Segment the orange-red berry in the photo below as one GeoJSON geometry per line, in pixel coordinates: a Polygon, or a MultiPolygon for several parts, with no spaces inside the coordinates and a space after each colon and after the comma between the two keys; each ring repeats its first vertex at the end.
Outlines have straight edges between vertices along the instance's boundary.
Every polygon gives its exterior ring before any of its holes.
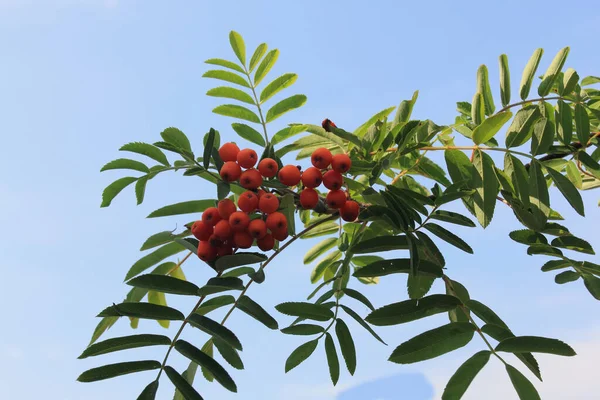
{"type": "Polygon", "coordinates": [[[280,170],[278,175],[279,179],[284,185],[289,186],[295,186],[300,182],[301,178],[301,172],[296,166],[292,165],[286,165],[280,170]]]}
{"type": "Polygon", "coordinates": [[[243,211],[248,213],[256,210],[258,206],[258,202],[259,200],[256,194],[250,191],[246,191],[239,197],[238,201],[238,205],[239,209],[243,211]]]}
{"type": "Polygon", "coordinates": [[[300,194],[300,200],[301,206],[305,209],[312,209],[318,204],[319,198],[318,192],[311,188],[305,188],[300,194]]]}
{"type": "Polygon", "coordinates": [[[219,172],[222,179],[228,182],[232,182],[237,181],[240,177],[242,173],[240,166],[234,161],[230,161],[224,163],[219,172]]]}
{"type": "Polygon", "coordinates": [[[265,194],[267,194],[267,192],[266,191],[262,189],[258,189],[256,195],[257,193],[257,195],[259,199],[265,194]]]}
{"type": "Polygon", "coordinates": [[[224,162],[235,161],[237,160],[237,156],[240,151],[239,147],[234,143],[230,142],[222,145],[220,149],[218,151],[220,157],[224,162]]]}
{"type": "Polygon", "coordinates": [[[214,231],[214,235],[222,241],[224,241],[230,238],[233,232],[228,220],[220,220],[215,226],[214,231]]]}
{"type": "Polygon", "coordinates": [[[250,233],[246,231],[243,231],[239,232],[235,232],[233,238],[233,242],[235,246],[242,249],[246,249],[251,247],[253,243],[254,240],[250,233]]]}
{"type": "Polygon", "coordinates": [[[330,164],[332,160],[332,154],[328,149],[324,148],[318,148],[311,154],[311,162],[316,168],[323,169],[327,168],[330,164]]]}
{"type": "Polygon", "coordinates": [[[224,244],[224,242],[221,238],[214,234],[212,235],[211,235],[208,241],[208,243],[212,246],[216,248],[224,244]]]}
{"type": "Polygon", "coordinates": [[[333,127],[337,128],[337,126],[330,119],[326,119],[322,121],[322,126],[327,132],[331,132],[331,128],[333,127]]]}
{"type": "Polygon", "coordinates": [[[304,186],[308,188],[316,188],[321,184],[323,180],[323,176],[320,169],[313,167],[308,167],[302,174],[301,180],[304,186]]]}
{"type": "Polygon", "coordinates": [[[273,238],[279,241],[282,241],[288,238],[288,233],[287,226],[285,229],[275,230],[276,231],[271,231],[273,238]]]}
{"type": "Polygon", "coordinates": [[[263,251],[268,251],[273,249],[275,242],[274,238],[271,234],[267,233],[266,235],[256,241],[259,248],[263,251]]]}
{"type": "Polygon", "coordinates": [[[358,216],[360,210],[358,202],[351,200],[347,200],[344,204],[340,209],[340,215],[344,221],[351,222],[355,221],[358,216]]]}
{"type": "Polygon", "coordinates": [[[259,239],[263,237],[267,232],[267,228],[265,222],[261,219],[255,219],[251,221],[248,227],[248,231],[253,238],[259,239]]]}
{"type": "Polygon", "coordinates": [[[238,232],[245,231],[248,226],[250,222],[249,216],[245,213],[240,211],[235,211],[229,218],[229,223],[231,227],[234,232],[238,232]]]}
{"type": "Polygon", "coordinates": [[[352,163],[350,157],[346,154],[337,154],[333,156],[332,160],[331,165],[333,169],[334,170],[340,173],[346,173],[351,167],[352,163]]]}
{"type": "Polygon", "coordinates": [[[209,207],[203,212],[202,217],[202,221],[206,223],[211,226],[215,226],[221,219],[221,215],[220,217],[217,207],[209,207]]]}
{"type": "Polygon", "coordinates": [[[272,194],[266,194],[259,198],[259,205],[258,207],[260,211],[266,214],[270,214],[276,211],[279,207],[280,202],[276,196],[272,194]]]}
{"type": "Polygon", "coordinates": [[[340,208],[345,204],[346,200],[346,193],[342,190],[332,190],[327,194],[326,199],[326,201],[329,207],[334,209],[338,209],[340,208]]]}
{"type": "Polygon", "coordinates": [[[191,231],[194,236],[199,240],[204,241],[208,240],[213,233],[214,228],[211,225],[200,220],[195,222],[192,226],[191,231]]]}
{"type": "Polygon", "coordinates": [[[343,177],[339,172],[332,170],[328,170],[323,176],[323,183],[326,188],[332,190],[337,190],[341,188],[343,183],[343,177]]]}
{"type": "Polygon", "coordinates": [[[218,209],[219,215],[220,215],[222,219],[228,220],[231,214],[233,214],[237,209],[235,203],[230,199],[224,199],[220,201],[219,202],[217,207],[218,209]]]}
{"type": "Polygon", "coordinates": [[[273,159],[269,158],[264,158],[264,159],[260,161],[258,165],[258,169],[262,175],[262,176],[266,178],[270,178],[276,176],[276,175],[278,171],[278,166],[277,162],[273,159]]]}
{"type": "Polygon", "coordinates": [[[209,242],[205,241],[200,241],[198,247],[198,249],[197,254],[199,258],[206,262],[209,262],[215,259],[217,255],[217,250],[215,247],[211,246],[209,242]]]}
{"type": "Polygon", "coordinates": [[[266,221],[266,227],[272,232],[283,230],[287,230],[288,226],[287,225],[287,220],[284,214],[279,212],[275,212],[268,215],[266,221]]]}
{"type": "Polygon", "coordinates": [[[240,166],[244,168],[251,168],[255,166],[258,160],[258,155],[254,150],[250,149],[242,149],[237,155],[237,161],[240,166]]]}
{"type": "Polygon", "coordinates": [[[263,184],[263,179],[260,172],[256,169],[248,169],[241,174],[240,179],[240,185],[247,189],[256,189],[263,184]]]}
{"type": "Polygon", "coordinates": [[[219,257],[233,254],[233,250],[231,246],[227,244],[220,245],[222,246],[217,247],[217,256],[219,257]]]}

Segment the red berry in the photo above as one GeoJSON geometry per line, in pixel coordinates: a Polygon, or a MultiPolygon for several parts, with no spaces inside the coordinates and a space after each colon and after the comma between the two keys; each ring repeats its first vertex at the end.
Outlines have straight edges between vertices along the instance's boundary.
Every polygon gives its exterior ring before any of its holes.
{"type": "Polygon", "coordinates": [[[221,219],[221,215],[220,217],[217,207],[210,207],[205,210],[202,215],[202,221],[206,223],[211,226],[215,226],[221,219]]]}
{"type": "Polygon", "coordinates": [[[263,237],[267,232],[267,228],[265,222],[261,219],[255,219],[251,221],[248,227],[248,231],[253,238],[259,239],[263,237]]]}
{"type": "Polygon", "coordinates": [[[300,194],[300,200],[301,206],[305,209],[312,209],[318,204],[319,198],[318,192],[311,188],[305,188],[300,194]]]}
{"type": "Polygon", "coordinates": [[[240,179],[240,185],[247,189],[256,189],[263,184],[263,180],[261,174],[258,170],[254,169],[248,169],[241,174],[240,179]]]}
{"type": "Polygon", "coordinates": [[[221,238],[214,234],[209,238],[208,242],[210,245],[216,248],[224,244],[224,242],[221,238]]]}
{"type": "Polygon", "coordinates": [[[256,194],[259,199],[265,194],[267,194],[267,192],[266,191],[262,189],[258,189],[256,194]]]}
{"type": "Polygon", "coordinates": [[[346,194],[344,191],[340,190],[333,190],[328,193],[326,197],[326,201],[329,207],[334,209],[338,209],[340,208],[345,204],[346,200],[346,194]]]}
{"type": "Polygon", "coordinates": [[[333,170],[329,170],[324,174],[323,179],[323,183],[326,188],[332,190],[337,190],[341,188],[343,183],[343,176],[338,172],[333,170]]]}
{"type": "Polygon", "coordinates": [[[220,220],[215,226],[214,231],[214,235],[222,241],[224,241],[230,238],[231,237],[233,232],[228,220],[220,220]]]}
{"type": "Polygon", "coordinates": [[[340,215],[344,221],[351,222],[355,221],[358,216],[360,210],[358,202],[351,200],[347,200],[344,204],[340,209],[340,215]]]}
{"type": "Polygon", "coordinates": [[[229,161],[224,163],[219,172],[222,179],[228,182],[232,182],[237,181],[240,177],[242,173],[240,166],[234,161],[229,161]]]}
{"type": "Polygon", "coordinates": [[[220,245],[222,246],[217,247],[217,256],[219,257],[227,255],[231,255],[233,254],[233,250],[231,246],[226,244],[220,245]]]}
{"type": "Polygon", "coordinates": [[[237,155],[237,161],[240,166],[244,168],[251,168],[255,166],[258,159],[257,153],[254,150],[250,149],[242,149],[237,155]]]}
{"type": "Polygon", "coordinates": [[[250,222],[249,216],[245,213],[240,211],[235,211],[229,218],[229,223],[231,227],[234,232],[238,232],[245,231],[248,226],[250,222]]]}
{"type": "Polygon", "coordinates": [[[283,230],[287,230],[288,227],[287,222],[285,215],[279,212],[275,212],[268,215],[266,221],[266,227],[272,232],[283,230]]]}
{"type": "Polygon", "coordinates": [[[193,235],[199,240],[204,241],[208,240],[213,233],[214,227],[200,220],[195,222],[192,226],[191,230],[193,235]]]}
{"type": "Polygon", "coordinates": [[[280,170],[278,175],[279,179],[284,185],[289,186],[295,186],[300,182],[301,178],[301,172],[296,166],[292,165],[286,165],[280,170]]]}
{"type": "Polygon", "coordinates": [[[351,160],[347,154],[337,154],[333,156],[332,160],[331,165],[333,169],[334,170],[340,173],[345,173],[350,169],[352,164],[351,160]]]}
{"type": "Polygon", "coordinates": [[[288,238],[288,231],[286,227],[286,229],[282,229],[273,231],[271,233],[274,239],[275,239],[281,242],[282,241],[288,238]]]}
{"type": "Polygon", "coordinates": [[[308,188],[315,188],[319,186],[323,181],[323,177],[320,169],[314,167],[310,167],[303,172],[301,177],[303,185],[308,188]]]}
{"type": "Polygon", "coordinates": [[[327,119],[326,119],[322,121],[322,126],[327,132],[331,132],[331,128],[333,127],[337,128],[337,126],[331,120],[327,119]]]}
{"type": "Polygon", "coordinates": [[[276,211],[279,207],[280,202],[276,196],[272,194],[266,194],[259,198],[259,205],[258,207],[260,211],[266,214],[270,214],[276,211]]]}
{"type": "Polygon", "coordinates": [[[220,215],[222,219],[228,220],[231,214],[233,214],[237,209],[235,203],[230,199],[224,199],[220,201],[219,202],[217,207],[218,209],[219,215],[220,215]]]}
{"type": "Polygon", "coordinates": [[[257,244],[259,248],[263,251],[268,251],[273,249],[275,242],[274,237],[270,234],[268,233],[260,239],[257,240],[257,244]]]}
{"type": "Polygon", "coordinates": [[[199,244],[197,254],[199,258],[206,262],[209,262],[215,259],[217,255],[217,249],[209,244],[209,243],[205,241],[200,241],[199,244]]]}
{"type": "Polygon", "coordinates": [[[262,176],[266,178],[270,178],[276,176],[276,175],[278,171],[278,166],[277,162],[273,159],[269,158],[264,158],[264,159],[260,161],[258,165],[258,169],[262,175],[262,176]]]}
{"type": "Polygon", "coordinates": [[[328,149],[324,148],[318,148],[312,153],[311,158],[311,162],[315,167],[319,169],[323,169],[327,168],[330,164],[332,160],[332,154],[328,149]]]}
{"type": "Polygon", "coordinates": [[[243,211],[248,213],[256,210],[258,206],[258,198],[256,194],[250,191],[246,191],[239,197],[238,202],[238,207],[243,211]]]}
{"type": "Polygon", "coordinates": [[[244,231],[240,232],[235,232],[233,238],[233,242],[235,246],[242,249],[246,249],[251,247],[253,243],[254,240],[252,236],[247,231],[244,231]]]}
{"type": "Polygon", "coordinates": [[[240,151],[239,147],[234,143],[230,142],[231,143],[226,143],[222,145],[220,149],[218,151],[220,157],[224,162],[235,161],[236,161],[237,157],[237,156],[240,151]]]}

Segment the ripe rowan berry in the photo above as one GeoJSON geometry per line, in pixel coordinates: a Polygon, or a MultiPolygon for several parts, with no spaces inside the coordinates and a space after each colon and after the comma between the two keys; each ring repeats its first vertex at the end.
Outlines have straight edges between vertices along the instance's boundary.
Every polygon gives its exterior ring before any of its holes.
{"type": "Polygon", "coordinates": [[[206,241],[213,233],[214,228],[210,225],[200,220],[193,223],[191,230],[192,234],[199,240],[201,240],[206,241]]]}
{"type": "Polygon", "coordinates": [[[231,214],[233,214],[237,209],[235,203],[230,199],[224,199],[220,201],[219,202],[217,206],[219,214],[222,219],[228,220],[231,214]]]}
{"type": "Polygon", "coordinates": [[[326,119],[322,121],[322,126],[327,132],[331,132],[332,131],[331,127],[337,128],[336,124],[331,121],[330,119],[326,119]]]}
{"type": "Polygon", "coordinates": [[[277,162],[273,159],[269,158],[264,158],[264,159],[260,161],[258,165],[258,169],[262,175],[262,176],[266,178],[270,178],[276,176],[276,175],[278,171],[278,166],[277,162]]]}
{"type": "Polygon", "coordinates": [[[332,190],[327,194],[326,199],[326,201],[329,207],[334,209],[338,209],[340,208],[345,204],[346,200],[346,193],[342,190],[332,190]]]}
{"type": "Polygon", "coordinates": [[[250,191],[246,191],[239,197],[238,201],[238,205],[239,209],[243,211],[248,213],[253,211],[257,209],[258,205],[258,198],[256,194],[250,191]]]}
{"type": "Polygon", "coordinates": [[[301,178],[301,172],[296,166],[292,165],[286,165],[280,170],[278,175],[279,179],[284,185],[289,186],[295,186],[300,182],[301,178]]]}
{"type": "Polygon", "coordinates": [[[221,238],[214,234],[212,235],[211,235],[208,241],[208,243],[212,246],[216,248],[224,244],[224,242],[221,238]]]}
{"type": "Polygon", "coordinates": [[[217,255],[217,250],[215,247],[211,246],[209,242],[205,241],[200,241],[198,247],[198,249],[197,254],[199,258],[206,262],[209,262],[215,259],[217,255]]]}
{"type": "Polygon", "coordinates": [[[222,179],[228,182],[232,182],[237,181],[240,177],[242,173],[240,166],[234,161],[229,161],[224,163],[219,172],[222,179]]]}
{"type": "Polygon", "coordinates": [[[257,169],[248,169],[241,174],[240,181],[241,186],[247,189],[256,189],[263,184],[263,179],[260,173],[257,169]]]}
{"type": "Polygon", "coordinates": [[[267,232],[267,228],[265,222],[261,219],[255,219],[251,221],[248,227],[248,231],[253,238],[259,239],[263,237],[267,232]]]}
{"type": "Polygon", "coordinates": [[[225,162],[235,161],[237,160],[237,156],[240,151],[239,147],[234,143],[233,142],[229,142],[222,145],[220,149],[218,151],[220,158],[225,162]]]}
{"type": "Polygon", "coordinates": [[[323,169],[327,168],[330,164],[332,160],[332,154],[328,149],[324,148],[318,148],[311,154],[311,162],[316,168],[323,169]]]}
{"type": "Polygon", "coordinates": [[[242,249],[246,249],[251,247],[253,243],[254,239],[253,238],[248,231],[243,231],[239,232],[235,232],[233,238],[233,242],[235,246],[242,249]]]}
{"type": "Polygon", "coordinates": [[[259,248],[263,251],[268,251],[273,249],[275,242],[274,238],[273,238],[272,234],[267,233],[266,235],[256,241],[259,248]]]}
{"type": "Polygon", "coordinates": [[[355,221],[358,216],[359,212],[359,205],[356,201],[348,200],[344,204],[340,209],[340,215],[344,221],[351,222],[355,221]]]}
{"type": "Polygon", "coordinates": [[[266,221],[266,225],[268,229],[272,232],[283,230],[287,230],[288,226],[286,216],[280,212],[275,212],[268,215],[266,221]]]}
{"type": "Polygon", "coordinates": [[[337,190],[341,188],[343,183],[343,177],[339,172],[332,170],[328,170],[323,176],[323,183],[326,188],[332,190],[337,190]]]}
{"type": "Polygon", "coordinates": [[[251,168],[255,166],[258,159],[257,153],[254,150],[250,149],[242,149],[237,155],[237,161],[240,166],[244,168],[251,168]]]}
{"type": "Polygon", "coordinates": [[[262,189],[258,189],[256,194],[259,199],[265,194],[267,194],[267,192],[266,191],[262,189]]]}
{"type": "Polygon", "coordinates": [[[232,245],[224,244],[218,247],[217,248],[217,256],[219,257],[227,255],[231,255],[233,254],[233,250],[231,246],[232,245]]]}
{"type": "Polygon", "coordinates": [[[230,238],[233,232],[228,220],[220,220],[215,226],[214,231],[214,235],[222,241],[224,241],[230,238]]]}
{"type": "Polygon", "coordinates": [[[282,241],[288,238],[288,232],[287,228],[285,229],[271,231],[273,238],[279,241],[282,241]]]}
{"type": "Polygon", "coordinates": [[[313,167],[308,167],[302,174],[301,180],[304,186],[308,188],[316,188],[321,184],[323,180],[323,176],[320,169],[313,167]]]}
{"type": "Polygon", "coordinates": [[[234,232],[240,232],[246,230],[250,222],[249,216],[245,213],[240,211],[235,211],[229,218],[229,223],[231,227],[234,232]]]}
{"type": "Polygon", "coordinates": [[[215,226],[221,219],[217,208],[215,207],[209,207],[203,212],[202,217],[202,221],[206,223],[211,226],[215,226]]]}
{"type": "Polygon", "coordinates": [[[258,207],[260,211],[266,214],[270,214],[276,211],[279,207],[280,202],[276,196],[272,194],[266,194],[259,198],[259,205],[258,207]]]}
{"type": "Polygon", "coordinates": [[[300,200],[301,206],[305,209],[312,209],[318,204],[319,198],[318,192],[311,188],[305,188],[300,194],[300,200]]]}
{"type": "Polygon", "coordinates": [[[346,154],[337,154],[333,156],[332,160],[331,165],[334,171],[336,171],[340,173],[346,173],[351,167],[352,163],[350,157],[346,154]]]}

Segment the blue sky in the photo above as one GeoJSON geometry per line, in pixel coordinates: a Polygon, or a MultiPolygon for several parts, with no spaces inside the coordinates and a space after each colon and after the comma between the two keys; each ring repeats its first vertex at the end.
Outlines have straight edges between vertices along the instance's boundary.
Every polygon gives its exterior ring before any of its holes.
{"type": "MultiPolygon", "coordinates": [[[[271,1],[237,2],[175,2],[108,0],[0,0],[0,106],[4,130],[0,150],[0,265],[3,275],[3,321],[0,335],[0,399],[134,399],[155,374],[145,373],[92,384],[76,383],[79,372],[102,363],[162,357],[164,349],[146,349],[81,361],[75,359],[87,344],[97,321],[93,316],[109,304],[120,301],[129,288],[121,283],[128,267],[143,254],[137,250],[150,234],[179,226],[191,218],[144,219],[149,212],[166,204],[214,196],[212,187],[202,181],[173,174],[152,180],[144,204],[136,207],[132,190],[128,189],[107,209],[98,208],[103,187],[123,175],[119,172],[98,173],[103,164],[122,155],[116,150],[127,141],[156,141],[164,127],[177,126],[200,148],[202,135],[213,126],[227,139],[236,140],[228,119],[210,113],[219,101],[203,94],[217,83],[200,77],[209,67],[202,62],[212,57],[233,58],[226,35],[233,29],[243,34],[249,49],[264,41],[282,53],[272,75],[295,71],[300,76],[292,90],[308,95],[306,107],[275,122],[272,132],[291,122],[319,123],[326,116],[350,131],[381,109],[397,104],[418,89],[420,94],[413,116],[445,124],[453,122],[456,101],[470,100],[474,92],[476,68],[482,63],[489,65],[492,87],[497,87],[497,55],[507,52],[513,75],[513,94],[522,69],[535,47],[547,50],[541,66],[544,70],[558,49],[571,45],[568,63],[583,76],[600,73],[596,34],[600,16],[593,1],[504,2],[495,4],[479,2],[413,2],[305,1],[303,5],[271,1]]],[[[600,355],[598,304],[578,282],[558,287],[551,276],[538,271],[545,259],[525,255],[525,247],[508,240],[507,233],[518,227],[510,211],[499,206],[492,224],[483,235],[481,228],[456,230],[476,251],[472,256],[440,243],[448,261],[449,275],[469,287],[472,297],[492,306],[516,333],[554,337],[568,341],[580,355],[574,358],[538,357],[546,383],[537,385],[544,399],[593,399],[595,380],[591,366],[600,355]]],[[[438,398],[449,376],[467,357],[484,347],[477,337],[466,347],[439,360],[402,367],[385,361],[394,346],[423,331],[447,322],[443,315],[409,325],[378,330],[390,346],[382,346],[355,324],[350,325],[359,346],[357,372],[353,378],[344,373],[337,388],[331,387],[322,347],[305,363],[287,375],[283,371],[284,359],[302,341],[266,329],[241,313],[235,313],[229,326],[243,341],[245,370],[231,372],[241,392],[236,396],[198,378],[196,386],[206,399],[376,400],[438,398]],[[382,389],[403,382],[396,392],[399,397],[364,397],[364,388],[378,381],[382,389]]],[[[249,295],[269,309],[284,301],[302,300],[311,291],[308,266],[301,265],[301,256],[315,241],[297,243],[267,270],[267,281],[251,288],[249,295]]],[[[597,192],[584,193],[587,218],[579,217],[554,190],[555,206],[565,217],[571,230],[600,250],[594,224],[600,217],[597,192]]],[[[499,364],[490,362],[465,398],[512,399],[517,397],[499,364]]],[[[393,278],[363,290],[379,306],[404,299],[405,278],[393,278]]],[[[190,279],[201,281],[209,277],[206,268],[195,259],[184,270],[190,279]]],[[[132,333],[123,320],[110,330],[109,337],[132,333]]],[[[154,322],[140,322],[140,332],[164,332],[154,322]]],[[[171,399],[171,384],[163,379],[159,399],[171,399]]],[[[185,337],[200,344],[203,339],[199,332],[186,332],[185,337]]],[[[186,361],[173,356],[173,366],[183,371],[186,361]]],[[[170,303],[187,310],[188,302],[170,298],[170,303]]],[[[354,307],[365,316],[365,307],[354,307]]],[[[290,321],[278,316],[281,325],[290,321]]]]}

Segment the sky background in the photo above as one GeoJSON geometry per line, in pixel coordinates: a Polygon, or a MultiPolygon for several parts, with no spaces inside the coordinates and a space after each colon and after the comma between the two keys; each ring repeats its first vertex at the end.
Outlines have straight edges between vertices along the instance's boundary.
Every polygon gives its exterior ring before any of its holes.
{"type": "MultiPolygon", "coordinates": [[[[149,183],[144,204],[137,207],[131,186],[106,209],[99,208],[103,188],[126,172],[120,171],[98,172],[107,161],[127,155],[116,150],[131,141],[156,142],[162,129],[174,125],[186,133],[197,150],[207,129],[218,128],[225,140],[237,140],[227,118],[210,113],[222,101],[204,95],[219,82],[202,78],[208,57],[233,59],[227,36],[233,28],[245,37],[249,55],[263,41],[282,52],[270,78],[286,72],[298,72],[299,79],[289,92],[307,94],[307,105],[273,123],[271,134],[292,122],[318,123],[327,117],[351,131],[377,112],[421,91],[413,116],[449,125],[455,119],[455,102],[473,98],[477,66],[487,63],[497,102],[497,55],[508,53],[515,99],[522,69],[535,47],[545,48],[541,72],[561,47],[572,46],[566,67],[574,67],[582,77],[600,73],[597,35],[600,13],[593,1],[495,2],[406,2],[312,1],[298,2],[264,1],[243,2],[88,0],[0,0],[0,106],[3,132],[0,149],[0,263],[2,274],[3,315],[0,331],[0,399],[55,399],[60,400],[133,399],[155,375],[153,371],[90,384],[74,381],[83,370],[115,361],[163,358],[164,348],[139,349],[83,360],[76,359],[88,342],[100,310],[122,300],[129,287],[122,283],[126,271],[142,254],[137,250],[150,234],[179,227],[191,217],[144,219],[152,211],[167,204],[216,196],[215,189],[204,181],[175,174],[160,176],[149,183]]],[[[508,240],[507,233],[519,227],[510,211],[499,204],[491,227],[455,229],[476,250],[473,256],[439,243],[447,259],[448,275],[468,287],[472,297],[490,305],[518,335],[557,337],[569,343],[580,354],[576,357],[538,356],[545,383],[535,382],[543,399],[597,399],[597,361],[600,356],[599,303],[590,296],[580,282],[556,286],[552,274],[539,272],[545,258],[526,256],[526,247],[508,240]]],[[[343,372],[338,387],[332,388],[322,346],[307,362],[284,375],[284,359],[304,340],[272,331],[237,311],[228,322],[244,345],[245,371],[230,371],[240,390],[237,396],[198,377],[195,386],[206,399],[374,400],[439,398],[449,377],[464,360],[485,347],[476,336],[469,345],[442,358],[404,367],[385,361],[395,346],[417,334],[447,322],[445,315],[377,331],[390,345],[385,348],[354,322],[349,323],[358,347],[358,367],[354,378],[343,372]]],[[[303,253],[320,239],[297,242],[268,268],[265,284],[252,286],[248,294],[275,315],[282,327],[292,320],[277,314],[272,307],[284,301],[302,301],[312,289],[308,278],[312,267],[301,264],[303,253]]],[[[566,218],[570,230],[600,250],[600,238],[595,233],[600,216],[597,192],[585,192],[586,218],[579,217],[553,189],[553,204],[566,218]]],[[[465,399],[517,399],[503,366],[493,359],[470,387],[465,399]]],[[[377,307],[405,299],[405,277],[393,277],[373,287],[360,286],[377,307]]],[[[201,282],[210,276],[205,266],[194,258],[184,265],[189,279],[201,282]]],[[[141,321],[139,331],[173,335],[176,324],[167,332],[151,321],[141,321]]],[[[127,321],[119,321],[103,338],[132,334],[127,321]]],[[[171,399],[173,387],[163,378],[158,399],[171,399]]],[[[202,344],[205,336],[187,329],[183,337],[202,344]]],[[[173,353],[172,365],[182,372],[188,362],[173,353]]],[[[189,310],[189,301],[169,298],[170,304],[189,310]]],[[[368,314],[365,306],[353,304],[362,316],[368,314]]],[[[444,290],[437,282],[432,292],[444,290]]],[[[529,378],[533,376],[513,360],[529,378]]]]}

